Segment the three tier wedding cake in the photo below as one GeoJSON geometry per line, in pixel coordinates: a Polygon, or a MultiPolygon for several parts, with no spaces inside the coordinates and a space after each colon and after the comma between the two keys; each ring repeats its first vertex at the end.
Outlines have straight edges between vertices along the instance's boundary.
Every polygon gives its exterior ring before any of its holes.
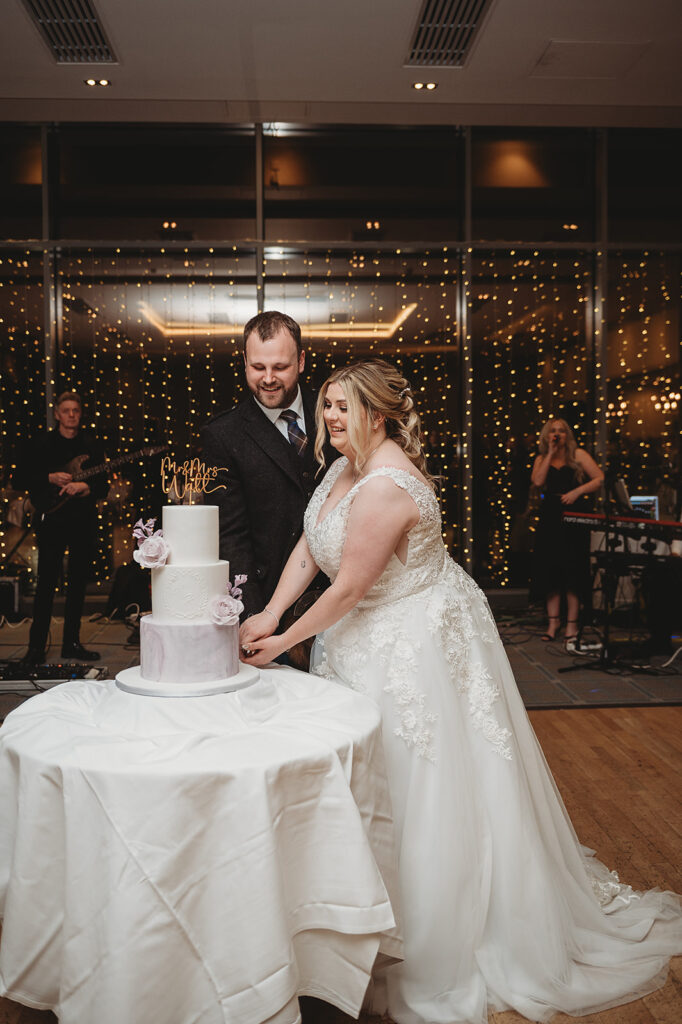
{"type": "Polygon", "coordinates": [[[258,670],[240,663],[238,638],[240,614],[243,610],[239,585],[245,579],[238,576],[230,586],[228,562],[219,558],[218,506],[208,505],[168,505],[162,511],[162,530],[154,531],[154,520],[138,521],[134,533],[139,545],[134,558],[152,571],[152,612],[140,619],[141,665],[120,672],[116,680],[119,687],[133,693],[156,696],[199,696],[240,689],[256,681],[259,676],[258,670]]]}

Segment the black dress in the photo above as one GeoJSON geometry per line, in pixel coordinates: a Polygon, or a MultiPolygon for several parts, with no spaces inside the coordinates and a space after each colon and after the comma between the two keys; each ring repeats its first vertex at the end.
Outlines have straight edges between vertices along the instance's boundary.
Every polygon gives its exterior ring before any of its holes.
{"type": "Polygon", "coordinates": [[[564,509],[576,512],[587,512],[591,506],[589,495],[581,495],[571,506],[563,506],[560,497],[581,484],[574,469],[567,465],[559,467],[550,466],[544,483],[535,538],[531,594],[532,600],[544,600],[550,593],[571,591],[577,594],[582,603],[586,603],[591,587],[589,556],[590,544],[590,531],[587,527],[570,526],[563,524],[564,509]]]}

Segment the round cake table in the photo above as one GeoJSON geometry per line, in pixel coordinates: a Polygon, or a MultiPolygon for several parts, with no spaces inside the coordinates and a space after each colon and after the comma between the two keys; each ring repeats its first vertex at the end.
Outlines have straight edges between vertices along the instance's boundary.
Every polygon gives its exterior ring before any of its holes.
{"type": "Polygon", "coordinates": [[[4,921],[0,951],[0,991],[11,999],[37,1008],[54,1010],[62,1024],[139,1024],[157,1021],[167,1024],[294,1024],[300,1019],[297,995],[314,995],[357,1017],[377,952],[399,958],[401,950],[391,899],[396,889],[392,828],[377,709],[367,698],[335,684],[275,665],[263,671],[258,684],[238,692],[179,700],[130,695],[111,682],[78,681],[62,684],[28,701],[10,714],[0,732],[0,907],[4,921]]]}

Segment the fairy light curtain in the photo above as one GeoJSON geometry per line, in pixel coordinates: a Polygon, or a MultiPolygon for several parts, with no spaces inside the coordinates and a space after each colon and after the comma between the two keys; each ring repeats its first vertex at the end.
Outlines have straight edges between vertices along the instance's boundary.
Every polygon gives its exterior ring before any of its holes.
{"type": "MultiPolygon", "coordinates": [[[[522,585],[527,576],[534,512],[529,474],[540,426],[552,415],[563,415],[572,425],[581,444],[593,452],[601,412],[594,407],[595,373],[590,343],[594,274],[593,253],[523,248],[472,249],[471,280],[463,281],[468,303],[468,348],[460,350],[457,297],[465,251],[439,247],[428,250],[265,247],[264,305],[287,310],[303,324],[310,381],[318,386],[334,367],[365,354],[395,360],[413,383],[432,471],[441,475],[445,537],[456,556],[464,557],[463,527],[473,522],[476,578],[490,586],[522,585]],[[473,497],[465,492],[466,427],[473,432],[473,497]],[[470,405],[460,387],[466,375],[471,389],[470,405]]],[[[196,450],[201,424],[244,396],[240,330],[258,306],[255,253],[247,247],[164,249],[75,248],[55,254],[56,362],[45,367],[43,268],[43,250],[5,250],[0,256],[0,312],[3,334],[2,419],[4,519],[13,496],[7,485],[22,441],[45,429],[45,371],[54,394],[72,386],[84,396],[86,424],[97,430],[110,457],[165,441],[176,458],[196,450]]],[[[632,493],[659,493],[662,514],[672,514],[679,499],[680,379],[680,253],[623,250],[608,257],[608,322],[605,419],[609,448],[608,469],[624,477],[632,493]]],[[[163,503],[156,484],[158,459],[124,466],[113,476],[110,501],[101,508],[101,557],[96,570],[101,584],[130,556],[130,526],[141,510],[163,503]]],[[[0,556],[6,548],[6,531],[0,531],[0,556]]]]}
{"type": "MultiPolygon", "coordinates": [[[[147,252],[87,250],[66,252],[60,261],[59,277],[63,308],[58,367],[59,387],[73,387],[82,394],[89,422],[103,441],[109,459],[165,443],[176,461],[196,453],[200,428],[212,415],[241,398],[242,388],[240,324],[256,309],[255,262],[253,252],[230,247],[229,251],[197,253],[184,250],[147,252]]],[[[96,577],[102,583],[116,566],[131,559],[131,526],[141,512],[158,515],[165,500],[159,485],[159,455],[128,463],[112,473],[110,494],[100,513],[100,558],[96,577]]]]}
{"type": "Polygon", "coordinates": [[[461,408],[458,331],[456,312],[459,259],[443,246],[434,251],[404,252],[399,248],[380,251],[291,250],[281,246],[266,249],[265,308],[285,309],[301,324],[304,344],[308,351],[308,379],[318,388],[334,368],[363,357],[387,358],[399,367],[411,383],[416,407],[422,420],[425,447],[431,472],[439,477],[445,541],[459,555],[461,515],[461,494],[458,455],[461,449],[460,422],[461,408]]]}
{"type": "Polygon", "coordinates": [[[44,425],[45,407],[44,369],[45,363],[45,345],[43,327],[44,310],[43,271],[41,254],[27,250],[20,252],[3,251],[0,255],[0,329],[2,336],[2,373],[0,377],[0,391],[2,411],[1,431],[3,458],[3,484],[7,482],[6,476],[14,468],[22,439],[44,425]]]}
{"type": "Polygon", "coordinates": [[[609,259],[608,307],[609,311],[606,418],[610,475],[622,477],[633,494],[658,494],[660,515],[671,516],[676,513],[682,485],[680,474],[680,435],[682,431],[681,330],[680,301],[681,269],[679,252],[615,252],[609,259]]]}
{"type": "Polygon", "coordinates": [[[473,347],[473,494],[474,572],[478,580],[490,586],[527,585],[534,527],[534,497],[530,485],[530,470],[537,451],[537,436],[543,424],[553,415],[568,420],[580,444],[592,450],[594,431],[586,325],[593,279],[591,258],[577,252],[568,254],[514,248],[474,255],[469,301],[473,347]]]}
{"type": "MultiPolygon", "coordinates": [[[[0,370],[0,433],[2,453],[0,459],[0,567],[5,566],[6,561],[28,525],[22,494],[13,488],[12,480],[26,440],[45,428],[45,377],[44,298],[42,254],[26,250],[18,251],[4,250],[0,255],[0,331],[2,354],[0,370]]],[[[37,564],[37,552],[33,534],[28,534],[16,555],[18,562],[34,572],[37,564]]]]}

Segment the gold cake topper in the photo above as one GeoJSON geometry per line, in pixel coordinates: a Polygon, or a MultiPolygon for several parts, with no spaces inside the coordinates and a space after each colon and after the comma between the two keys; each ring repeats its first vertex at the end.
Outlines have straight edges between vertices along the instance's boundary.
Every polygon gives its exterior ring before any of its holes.
{"type": "Polygon", "coordinates": [[[218,467],[208,466],[197,457],[186,460],[178,466],[176,462],[168,456],[164,456],[161,461],[161,482],[164,493],[171,499],[182,503],[187,495],[192,505],[194,495],[203,494],[209,494],[219,489],[226,489],[226,485],[215,483],[218,473],[222,471],[227,471],[226,467],[218,467]]]}

